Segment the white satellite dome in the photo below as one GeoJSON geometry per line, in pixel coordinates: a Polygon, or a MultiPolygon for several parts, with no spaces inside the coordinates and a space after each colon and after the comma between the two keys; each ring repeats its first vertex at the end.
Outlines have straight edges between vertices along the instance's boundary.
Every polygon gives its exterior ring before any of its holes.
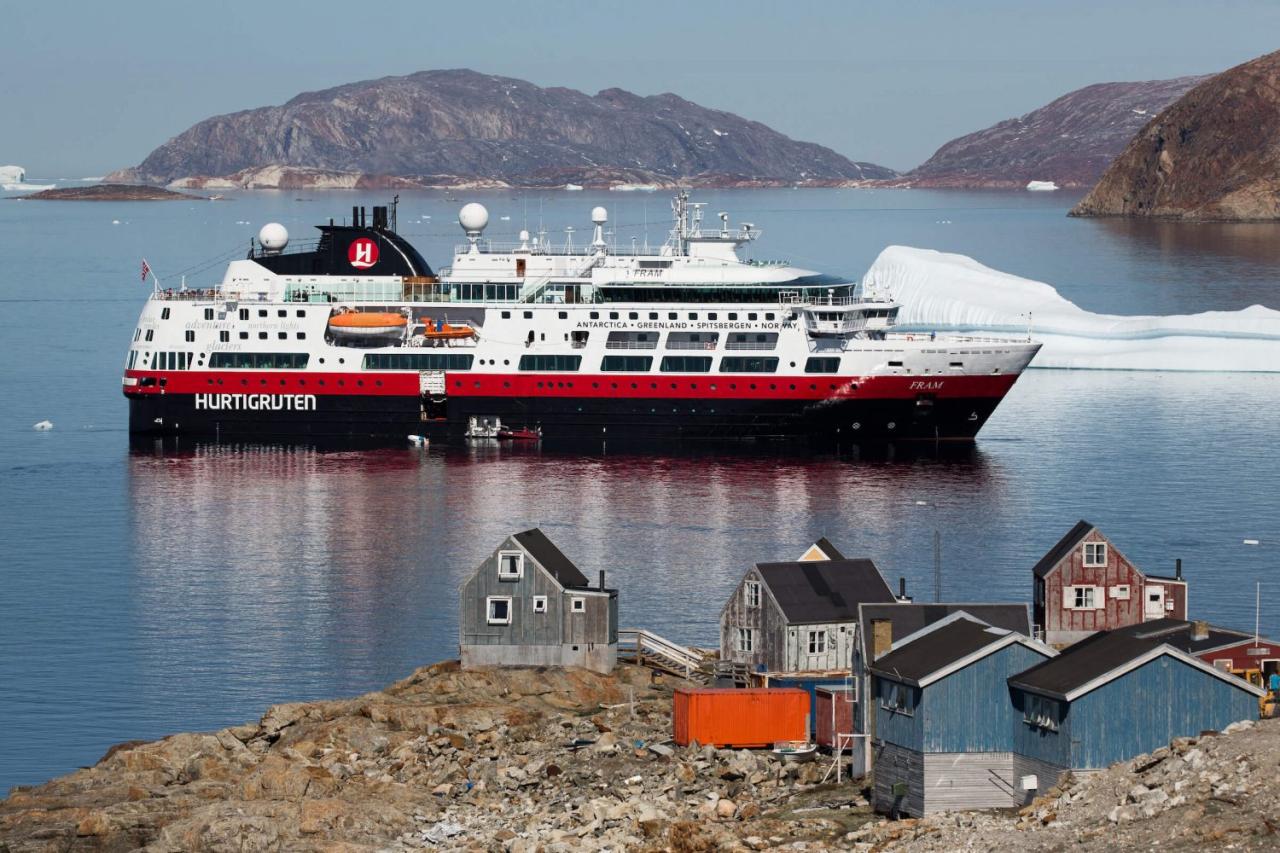
{"type": "Polygon", "coordinates": [[[591,219],[594,224],[601,225],[607,222],[607,210],[602,206],[593,207],[591,214],[591,219]]]}
{"type": "Polygon", "coordinates": [[[458,217],[459,224],[469,234],[482,232],[488,224],[489,214],[486,208],[481,203],[471,202],[462,207],[458,217]]]}
{"type": "Polygon", "coordinates": [[[287,245],[289,238],[288,230],[280,223],[271,222],[264,225],[258,233],[258,242],[264,250],[270,252],[278,252],[283,250],[287,245]]]}

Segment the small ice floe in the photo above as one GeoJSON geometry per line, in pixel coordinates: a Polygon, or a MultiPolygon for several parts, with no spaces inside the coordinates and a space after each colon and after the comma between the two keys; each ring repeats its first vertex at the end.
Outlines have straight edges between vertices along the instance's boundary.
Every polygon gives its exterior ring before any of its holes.
{"type": "Polygon", "coordinates": [[[426,436],[413,434],[406,436],[411,444],[412,445],[422,447],[429,445],[429,440],[426,436]]]}
{"type": "Polygon", "coordinates": [[[247,220],[237,220],[235,224],[240,225],[250,225],[251,223],[247,220]]]}
{"type": "Polygon", "coordinates": [[[1059,189],[1055,182],[1051,181],[1042,181],[1032,180],[1027,184],[1025,189],[1029,191],[1055,191],[1059,189]]]}
{"type": "Polygon", "coordinates": [[[500,220],[503,221],[509,221],[511,217],[508,215],[503,215],[505,216],[500,216],[500,220]]]}
{"type": "Polygon", "coordinates": [[[113,219],[111,223],[113,225],[118,225],[122,224],[120,219],[113,219]]]}
{"type": "Polygon", "coordinates": [[[33,429],[37,431],[48,431],[53,429],[54,424],[48,420],[43,420],[33,425],[33,429]]]}
{"type": "Polygon", "coordinates": [[[564,187],[564,191],[581,191],[584,189],[583,186],[571,183],[567,183],[564,187]]]}

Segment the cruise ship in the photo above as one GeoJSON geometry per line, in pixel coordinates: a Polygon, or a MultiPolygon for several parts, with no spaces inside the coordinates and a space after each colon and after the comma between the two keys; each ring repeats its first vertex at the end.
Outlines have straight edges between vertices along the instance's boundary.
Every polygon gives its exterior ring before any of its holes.
{"type": "Polygon", "coordinates": [[[754,223],[704,222],[704,206],[680,192],[673,201],[673,226],[664,245],[619,248],[606,231],[607,210],[591,211],[591,239],[575,246],[571,228],[562,240],[524,231],[506,245],[485,238],[489,215],[480,203],[465,204],[458,218],[465,237],[448,268],[434,270],[396,228],[396,205],[352,209],[351,221],[321,225],[318,238],[292,247],[283,225],[266,224],[245,258],[230,262],[219,285],[204,289],[152,290],[133,334],[122,379],[131,433],[234,439],[365,438],[446,442],[513,437],[562,442],[796,440],[829,444],[910,441],[972,441],[1040,347],[1032,340],[999,340],[898,331],[892,293],[863,293],[858,283],[785,264],[744,259],[744,248],[761,236],[754,223]]]}

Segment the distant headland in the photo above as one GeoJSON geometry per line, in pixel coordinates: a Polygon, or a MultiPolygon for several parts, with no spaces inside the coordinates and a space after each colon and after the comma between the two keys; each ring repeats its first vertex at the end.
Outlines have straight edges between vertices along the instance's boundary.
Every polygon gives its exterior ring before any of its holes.
{"type": "Polygon", "coordinates": [[[65,201],[165,201],[188,200],[207,200],[207,197],[178,192],[153,186],[127,184],[107,183],[86,186],[66,187],[49,189],[16,198],[16,200],[65,201]]]}

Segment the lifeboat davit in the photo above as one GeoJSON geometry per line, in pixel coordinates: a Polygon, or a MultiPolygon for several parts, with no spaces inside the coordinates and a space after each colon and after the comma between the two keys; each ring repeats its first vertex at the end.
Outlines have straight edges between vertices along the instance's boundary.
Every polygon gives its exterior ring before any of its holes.
{"type": "Polygon", "coordinates": [[[336,338],[359,339],[388,338],[392,339],[402,337],[407,325],[407,319],[403,314],[388,312],[348,311],[331,316],[328,324],[330,333],[336,338]]]}
{"type": "Polygon", "coordinates": [[[475,337],[475,331],[470,325],[453,325],[440,321],[434,321],[430,318],[424,318],[423,336],[429,339],[462,339],[475,337]]]}

